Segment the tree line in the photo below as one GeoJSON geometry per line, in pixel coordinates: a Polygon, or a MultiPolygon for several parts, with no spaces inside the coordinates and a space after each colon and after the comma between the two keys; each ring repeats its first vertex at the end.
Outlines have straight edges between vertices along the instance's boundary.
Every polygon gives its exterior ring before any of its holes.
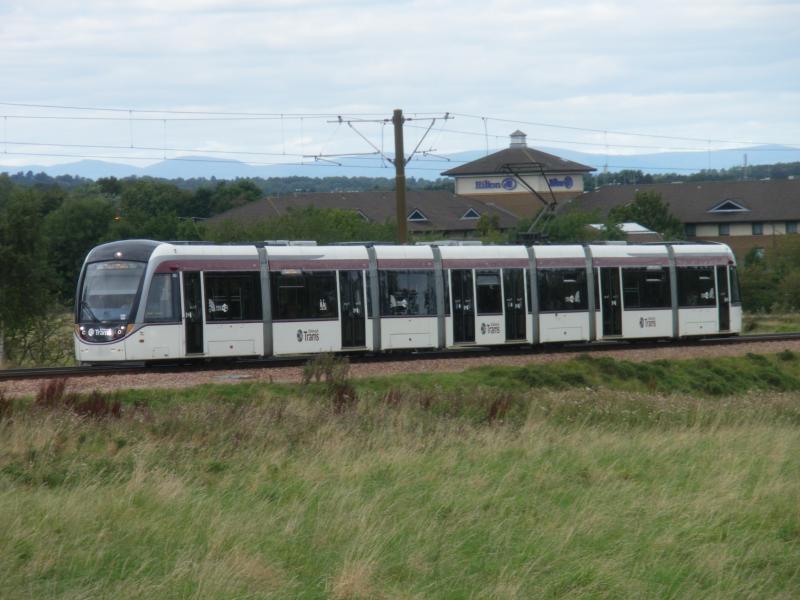
{"type": "Polygon", "coordinates": [[[605,185],[618,185],[649,184],[683,182],[734,181],[770,179],[787,179],[793,177],[800,177],[800,162],[788,162],[762,165],[736,166],[726,169],[705,169],[692,173],[664,173],[654,174],[632,169],[625,169],[613,172],[594,174],[589,173],[584,176],[584,189],[589,192],[605,185]]]}

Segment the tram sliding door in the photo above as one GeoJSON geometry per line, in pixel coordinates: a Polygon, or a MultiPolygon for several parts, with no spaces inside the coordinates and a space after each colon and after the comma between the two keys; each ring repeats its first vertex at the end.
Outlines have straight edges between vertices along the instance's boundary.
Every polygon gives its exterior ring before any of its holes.
{"type": "Polygon", "coordinates": [[[603,337],[622,335],[622,312],[620,288],[620,270],[616,267],[601,267],[600,272],[602,317],[603,337]]]}
{"type": "Polygon", "coordinates": [[[361,348],[366,345],[364,295],[363,274],[361,270],[351,270],[347,271],[339,271],[339,288],[340,288],[342,348],[361,348]]]}
{"type": "Polygon", "coordinates": [[[201,272],[183,272],[184,308],[186,354],[202,354],[204,350],[203,327],[203,307],[201,281],[201,272]]]}
{"type": "Polygon", "coordinates": [[[453,313],[452,317],[453,327],[453,337],[454,343],[466,343],[475,341],[475,310],[473,280],[473,270],[455,269],[451,273],[453,313]]]}
{"type": "Polygon", "coordinates": [[[716,269],[718,292],[719,331],[730,331],[730,298],[728,280],[727,274],[728,272],[728,266],[717,266],[716,269]]]}
{"type": "Polygon", "coordinates": [[[524,278],[523,269],[503,269],[503,278],[505,313],[506,341],[517,341],[526,339],[526,320],[524,286],[524,278]]]}

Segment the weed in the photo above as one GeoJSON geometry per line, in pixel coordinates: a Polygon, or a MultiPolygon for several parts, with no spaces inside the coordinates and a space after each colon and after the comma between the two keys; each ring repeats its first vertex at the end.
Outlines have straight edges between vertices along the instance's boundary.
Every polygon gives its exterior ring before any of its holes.
{"type": "Polygon", "coordinates": [[[14,408],[14,402],[12,398],[6,395],[5,390],[0,389],[0,421],[1,423],[4,419],[8,419],[12,416],[14,408]]]}
{"type": "Polygon", "coordinates": [[[54,379],[43,382],[38,391],[34,402],[35,406],[42,409],[57,410],[68,410],[80,416],[96,419],[109,418],[120,418],[122,413],[120,400],[112,400],[108,395],[96,390],[92,392],[87,396],[66,391],[67,379],[54,379]]]}
{"type": "Polygon", "coordinates": [[[341,414],[345,412],[357,402],[357,392],[350,379],[350,367],[348,357],[338,357],[332,354],[324,353],[313,357],[304,367],[302,380],[303,384],[308,385],[312,379],[317,383],[323,381],[326,394],[330,401],[334,414],[341,414]]]}
{"type": "Polygon", "coordinates": [[[36,406],[43,408],[55,408],[63,405],[64,401],[67,380],[64,378],[45,380],[41,385],[36,395],[35,402],[36,406]]]}
{"type": "Polygon", "coordinates": [[[486,416],[486,422],[491,423],[498,421],[502,421],[508,413],[512,403],[512,397],[507,393],[502,393],[492,400],[489,405],[486,416]]]}

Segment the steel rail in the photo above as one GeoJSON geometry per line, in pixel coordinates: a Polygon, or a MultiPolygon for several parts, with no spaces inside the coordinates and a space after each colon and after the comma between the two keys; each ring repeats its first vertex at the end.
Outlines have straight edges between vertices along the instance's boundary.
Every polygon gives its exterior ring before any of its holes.
{"type": "MultiPolygon", "coordinates": [[[[590,352],[599,352],[623,349],[638,350],[651,348],[732,345],[763,342],[800,340],[800,332],[731,336],[718,335],[700,338],[638,340],[622,340],[566,343],[555,345],[536,345],[518,344],[503,346],[471,346],[438,350],[431,350],[384,352],[380,354],[356,353],[336,353],[348,357],[353,364],[394,361],[407,361],[490,356],[537,355],[590,352]]],[[[144,363],[143,362],[80,366],[21,368],[0,370],[0,381],[86,377],[142,373],[147,374],[291,367],[304,366],[315,354],[280,357],[226,359],[202,359],[189,362],[185,359],[174,362],[144,363]]]]}

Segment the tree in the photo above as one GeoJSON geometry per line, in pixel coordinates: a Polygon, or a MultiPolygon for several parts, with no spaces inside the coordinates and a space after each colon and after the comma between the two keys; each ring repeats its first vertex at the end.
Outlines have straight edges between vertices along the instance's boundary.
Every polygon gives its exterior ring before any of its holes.
{"type": "Polygon", "coordinates": [[[48,258],[54,274],[57,291],[61,299],[68,300],[73,296],[80,268],[87,253],[102,240],[106,238],[114,216],[114,207],[105,197],[95,192],[74,192],[59,208],[47,215],[43,222],[48,258]]]}
{"type": "Polygon", "coordinates": [[[500,230],[500,224],[499,215],[495,214],[490,215],[484,212],[479,218],[476,223],[476,231],[479,235],[480,239],[485,243],[499,243],[505,241],[506,237],[500,230]]]}
{"type": "MultiPolygon", "coordinates": [[[[118,214],[109,230],[108,239],[149,238],[163,240],[174,240],[179,238],[180,224],[179,216],[190,202],[192,194],[169,183],[143,179],[132,181],[125,181],[119,199],[118,214]]],[[[191,239],[197,239],[194,235],[191,239]]]]}
{"type": "Polygon", "coordinates": [[[349,241],[389,241],[395,238],[396,232],[394,222],[378,223],[366,222],[357,212],[340,209],[322,209],[309,206],[290,210],[287,214],[253,223],[241,223],[226,221],[206,227],[204,233],[207,238],[217,242],[231,242],[276,239],[313,240],[320,244],[349,241]]]}
{"type": "Polygon", "coordinates": [[[546,221],[542,227],[543,232],[546,236],[548,241],[562,243],[586,243],[599,240],[625,240],[625,235],[616,223],[610,222],[604,223],[598,212],[589,212],[577,210],[570,210],[558,214],[546,221]],[[591,227],[595,224],[602,224],[601,228],[591,227]]]}
{"type": "Polygon", "coordinates": [[[669,204],[664,202],[659,193],[650,191],[636,192],[634,203],[614,207],[609,213],[609,220],[616,223],[629,222],[635,222],[661,234],[667,240],[679,240],[684,238],[684,229],[682,223],[669,211],[669,204]]]}
{"type": "Polygon", "coordinates": [[[260,199],[263,197],[263,193],[252,181],[244,179],[239,179],[232,183],[223,181],[218,184],[212,195],[210,206],[210,212],[208,216],[215,215],[260,199]]]}
{"type": "Polygon", "coordinates": [[[34,189],[10,188],[0,184],[0,282],[0,363],[5,359],[5,339],[8,335],[26,328],[33,319],[44,314],[51,303],[51,276],[43,239],[42,199],[40,194],[34,189]]]}

